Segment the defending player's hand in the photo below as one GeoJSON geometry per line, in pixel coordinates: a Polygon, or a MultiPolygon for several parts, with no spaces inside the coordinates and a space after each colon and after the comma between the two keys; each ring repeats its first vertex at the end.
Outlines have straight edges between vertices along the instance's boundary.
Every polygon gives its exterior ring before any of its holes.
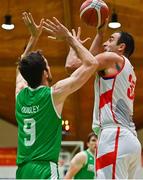
{"type": "Polygon", "coordinates": [[[69,30],[62,24],[59,22],[57,18],[53,17],[53,21],[52,21],[48,19],[47,19],[45,23],[44,21],[44,26],[43,28],[50,34],[52,35],[50,36],[48,36],[48,38],[60,40],[63,40],[70,36],[71,36],[71,34],[69,30]]]}
{"type": "Polygon", "coordinates": [[[81,29],[82,28],[78,27],[77,32],[77,34],[75,30],[76,29],[72,29],[72,33],[75,38],[82,44],[83,44],[92,38],[88,37],[86,39],[82,40],[81,39],[81,29]]]}
{"type": "Polygon", "coordinates": [[[31,14],[31,13],[24,12],[23,15],[23,17],[22,17],[26,26],[27,26],[30,33],[32,37],[39,37],[42,32],[43,25],[44,19],[41,19],[40,24],[38,25],[36,24],[31,14]]]}

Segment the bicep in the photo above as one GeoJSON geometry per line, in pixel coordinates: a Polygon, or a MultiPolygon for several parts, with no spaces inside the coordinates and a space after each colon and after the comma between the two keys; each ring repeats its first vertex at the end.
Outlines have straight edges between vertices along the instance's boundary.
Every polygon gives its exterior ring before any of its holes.
{"type": "Polygon", "coordinates": [[[67,177],[68,179],[74,177],[81,169],[84,165],[86,160],[86,155],[81,152],[82,153],[78,153],[71,161],[69,169],[66,175],[66,179],[67,177]]]}
{"type": "Polygon", "coordinates": [[[106,52],[99,54],[96,56],[95,57],[95,58],[98,62],[99,63],[98,70],[99,71],[101,71],[115,66],[115,64],[121,64],[119,65],[123,64],[124,60],[123,57],[119,56],[117,53],[109,52],[106,52]]]}
{"type": "Polygon", "coordinates": [[[22,76],[18,70],[16,78],[16,84],[15,95],[17,95],[23,88],[27,87],[27,83],[22,76]]]}
{"type": "Polygon", "coordinates": [[[82,164],[75,163],[71,162],[69,169],[66,175],[66,178],[70,179],[71,178],[72,178],[79,172],[82,167],[82,164]]]}

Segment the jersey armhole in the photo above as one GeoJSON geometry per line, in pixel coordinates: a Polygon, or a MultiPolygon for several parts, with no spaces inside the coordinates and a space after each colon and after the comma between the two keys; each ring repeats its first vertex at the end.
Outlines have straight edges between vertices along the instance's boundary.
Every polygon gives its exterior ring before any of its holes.
{"type": "Polygon", "coordinates": [[[120,70],[116,75],[120,74],[124,67],[125,67],[125,63],[126,61],[124,56],[122,54],[121,57],[123,59],[123,63],[121,69],[120,70]]]}
{"type": "Polygon", "coordinates": [[[51,86],[50,91],[51,91],[50,95],[51,93],[51,98],[54,110],[59,119],[61,119],[61,116],[57,111],[56,107],[54,103],[53,96],[53,88],[51,86]]]}
{"type": "Polygon", "coordinates": [[[101,75],[97,74],[104,79],[105,80],[111,79],[115,78],[118,74],[120,74],[123,69],[125,65],[125,61],[126,61],[124,56],[121,55],[121,56],[123,60],[123,64],[120,70],[116,73],[112,75],[106,76],[100,76],[101,75]]]}

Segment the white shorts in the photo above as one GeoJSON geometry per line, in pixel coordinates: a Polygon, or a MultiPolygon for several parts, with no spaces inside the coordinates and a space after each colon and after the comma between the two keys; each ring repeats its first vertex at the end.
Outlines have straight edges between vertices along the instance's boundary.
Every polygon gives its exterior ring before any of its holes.
{"type": "Polygon", "coordinates": [[[96,166],[97,179],[131,179],[135,178],[135,175],[138,170],[141,166],[141,145],[136,136],[129,130],[125,128],[117,127],[115,128],[107,128],[101,131],[101,133],[99,139],[97,152],[96,163],[95,162],[96,166]]]}

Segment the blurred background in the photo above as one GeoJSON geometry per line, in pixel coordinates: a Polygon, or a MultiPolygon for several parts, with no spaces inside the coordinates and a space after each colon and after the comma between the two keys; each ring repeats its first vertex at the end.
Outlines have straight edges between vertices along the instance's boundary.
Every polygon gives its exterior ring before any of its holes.
{"type": "MultiPolygon", "coordinates": [[[[9,0],[0,0],[0,23],[1,25],[11,18],[11,23],[14,23],[14,29],[10,30],[6,30],[0,27],[0,149],[4,148],[17,147],[17,125],[15,117],[15,87],[16,67],[16,63],[23,51],[29,39],[30,34],[26,28],[22,19],[22,12],[26,11],[31,12],[37,24],[41,18],[51,18],[54,16],[58,18],[63,24],[71,30],[73,28],[77,29],[78,26],[81,26],[82,32],[82,38],[90,37],[93,39],[96,33],[96,28],[88,26],[81,21],[79,15],[79,9],[84,0],[9,0]],[[10,15],[9,19],[4,16],[10,15]]],[[[134,121],[136,125],[139,138],[143,146],[143,71],[143,0],[105,0],[110,9],[110,16],[115,12],[121,25],[118,29],[107,28],[105,40],[109,37],[108,36],[117,30],[123,30],[129,32],[134,36],[136,48],[134,54],[131,59],[131,61],[134,66],[137,77],[136,94],[134,110],[134,121]]],[[[86,142],[87,134],[93,130],[91,129],[92,123],[92,116],[94,96],[93,82],[95,77],[92,77],[85,85],[85,86],[71,96],[66,100],[63,112],[63,141],[81,141],[86,142]]],[[[48,60],[53,74],[53,83],[68,76],[67,75],[64,66],[69,48],[65,41],[55,41],[48,39],[47,35],[44,31],[35,49],[41,49],[48,60]]],[[[92,40],[84,45],[89,48],[92,41],[92,40]]]]}

